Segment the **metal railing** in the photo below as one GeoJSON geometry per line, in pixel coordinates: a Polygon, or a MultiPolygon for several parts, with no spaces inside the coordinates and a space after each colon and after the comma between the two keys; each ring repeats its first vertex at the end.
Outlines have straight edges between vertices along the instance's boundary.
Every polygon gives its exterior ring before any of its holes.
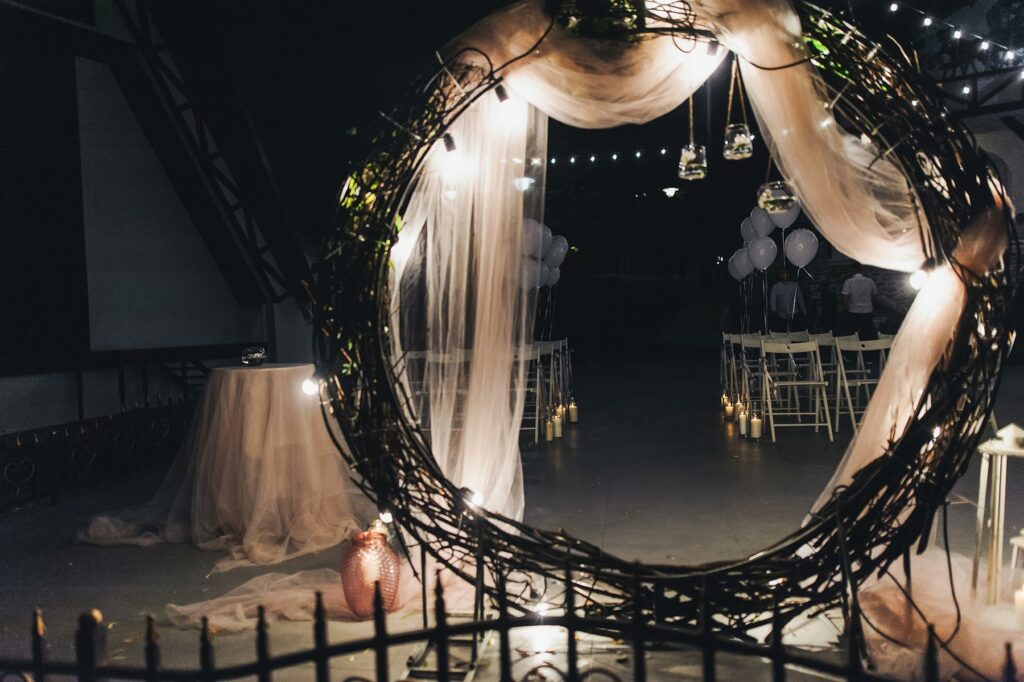
{"type": "MultiPolygon", "coordinates": [[[[65,662],[49,661],[42,614],[37,610],[32,621],[30,660],[0,660],[0,680],[11,678],[41,682],[49,676],[70,676],[85,682],[94,682],[100,679],[162,681],[257,679],[261,682],[285,678],[299,666],[312,666],[314,679],[320,682],[330,680],[330,660],[369,650],[374,653],[374,679],[380,682],[394,679],[389,656],[391,647],[420,643],[432,647],[436,666],[431,670],[414,672],[415,677],[447,681],[461,679],[478,664],[475,643],[487,633],[498,634],[497,674],[503,682],[514,680],[510,632],[539,625],[565,628],[566,656],[563,670],[548,662],[533,667],[519,679],[535,679],[542,672],[573,682],[597,675],[620,681],[624,672],[590,665],[581,672],[576,634],[591,633],[630,641],[633,680],[647,680],[647,651],[657,648],[683,647],[700,651],[702,680],[716,680],[719,653],[761,660],[774,682],[784,682],[792,667],[837,679],[871,681],[886,679],[866,669],[861,653],[863,642],[855,634],[842,662],[825,660],[783,645],[783,622],[776,618],[767,644],[722,637],[712,629],[713,617],[704,603],[702,623],[694,629],[653,622],[638,607],[630,620],[593,619],[579,613],[575,605],[575,589],[566,589],[562,611],[554,616],[541,614],[513,615],[504,590],[500,586],[495,615],[462,623],[451,623],[440,581],[436,583],[434,598],[435,625],[411,632],[389,633],[379,591],[374,602],[373,635],[340,643],[328,643],[326,610],[321,595],[317,593],[313,621],[313,648],[275,656],[270,653],[269,627],[263,608],[259,608],[254,641],[255,659],[248,663],[216,667],[211,631],[204,617],[198,640],[198,669],[163,668],[155,621],[148,616],[144,645],[144,668],[104,663],[106,643],[100,615],[94,611],[81,614],[75,640],[76,660],[65,662]],[[474,655],[466,669],[452,670],[451,644],[459,638],[472,638],[474,655]]],[[[921,663],[921,679],[930,682],[939,680],[938,639],[929,627],[929,644],[921,663]]],[[[1018,679],[1009,646],[1002,680],[1018,679]]],[[[350,675],[342,679],[354,682],[366,678],[350,675]]],[[[567,573],[565,586],[573,586],[571,575],[567,573]]]]}

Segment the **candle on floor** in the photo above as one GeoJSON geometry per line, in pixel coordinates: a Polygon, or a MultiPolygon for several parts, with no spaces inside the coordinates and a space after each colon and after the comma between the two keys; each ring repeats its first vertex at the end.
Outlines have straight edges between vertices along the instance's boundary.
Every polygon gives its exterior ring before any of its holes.
{"type": "Polygon", "coordinates": [[[1024,585],[1022,588],[1015,592],[1015,609],[1018,628],[1024,632],[1024,585]]]}
{"type": "Polygon", "coordinates": [[[762,437],[763,421],[760,417],[755,416],[750,419],[750,438],[759,439],[762,437]]]}
{"type": "Polygon", "coordinates": [[[551,442],[554,438],[554,426],[552,418],[547,418],[545,424],[545,438],[546,442],[551,442]]]}
{"type": "Polygon", "coordinates": [[[724,415],[727,420],[732,420],[734,413],[734,406],[730,403],[727,402],[724,408],[724,415]]]}
{"type": "Polygon", "coordinates": [[[555,438],[562,438],[563,432],[563,418],[560,410],[556,412],[556,413],[553,419],[553,429],[555,438]]]}
{"type": "Polygon", "coordinates": [[[739,417],[739,434],[742,436],[746,436],[748,432],[748,414],[745,410],[740,412],[739,417]]]}
{"type": "Polygon", "coordinates": [[[739,420],[741,414],[745,411],[745,407],[743,403],[738,401],[734,406],[734,416],[737,421],[739,420]]]}
{"type": "Polygon", "coordinates": [[[572,400],[569,405],[568,409],[569,423],[578,423],[578,408],[574,400],[572,400]]]}

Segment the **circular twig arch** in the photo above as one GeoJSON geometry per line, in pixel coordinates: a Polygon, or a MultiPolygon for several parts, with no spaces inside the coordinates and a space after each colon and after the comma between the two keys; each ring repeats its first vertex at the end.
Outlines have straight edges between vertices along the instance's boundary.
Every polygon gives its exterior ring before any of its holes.
{"type": "MultiPolygon", "coordinates": [[[[500,82],[502,65],[471,66],[454,53],[441,68],[417,79],[403,102],[387,116],[371,154],[348,180],[339,195],[337,217],[326,239],[317,286],[315,348],[326,395],[325,417],[335,420],[345,440],[337,445],[365,494],[390,511],[406,533],[449,569],[472,582],[477,557],[489,575],[485,590],[498,581],[521,580],[525,589],[508,591],[514,606],[525,609],[530,598],[525,586],[537,577],[562,581],[570,568],[575,604],[597,618],[629,620],[637,609],[646,619],[681,624],[705,623],[737,635],[776,617],[788,620],[798,613],[841,603],[848,587],[883,569],[927,536],[934,513],[966,468],[993,401],[1002,364],[1011,345],[1008,275],[1002,265],[979,265],[961,250],[968,227],[987,212],[1002,211],[995,223],[1009,231],[1009,213],[985,156],[963,125],[945,113],[939,92],[893,44],[876,45],[850,24],[811,4],[798,6],[808,57],[834,96],[833,110],[844,127],[870,134],[884,154],[900,168],[929,222],[920,227],[927,254],[949,263],[966,288],[966,302],[951,341],[903,434],[894,432],[885,453],[864,467],[798,530],[746,559],[691,566],[643,565],[621,559],[564,532],[539,529],[473,506],[437,465],[425,436],[409,417],[408,403],[390,354],[388,257],[408,192],[429,149],[461,113],[500,82]],[[702,600],[711,608],[713,621],[699,611],[702,600]]],[[[677,1],[659,15],[659,32],[668,32],[681,41],[708,39],[708,31],[696,28],[688,4],[677,1]]],[[[624,27],[625,33],[645,31],[641,22],[624,27]]]]}

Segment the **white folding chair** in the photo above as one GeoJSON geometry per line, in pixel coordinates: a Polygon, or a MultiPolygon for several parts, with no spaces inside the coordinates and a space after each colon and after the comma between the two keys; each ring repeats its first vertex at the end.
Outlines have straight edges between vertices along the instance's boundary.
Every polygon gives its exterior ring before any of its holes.
{"type": "MultiPolygon", "coordinates": [[[[858,416],[862,415],[871,396],[873,388],[877,385],[892,343],[892,338],[867,341],[861,341],[857,339],[848,339],[840,337],[836,339],[837,377],[838,384],[837,395],[841,401],[844,396],[855,436],[858,428],[858,416]],[[878,361],[877,373],[872,374],[866,365],[864,355],[868,352],[878,352],[878,361]],[[847,357],[843,354],[854,354],[856,364],[853,368],[847,367],[847,357]],[[855,407],[853,398],[854,394],[857,398],[855,407]],[[862,395],[865,399],[862,406],[861,400],[862,395]],[[843,395],[838,395],[840,389],[843,395]]],[[[836,430],[839,430],[839,413],[841,405],[837,401],[836,410],[836,430]]]]}
{"type": "Polygon", "coordinates": [[[791,342],[762,340],[761,377],[762,401],[767,415],[772,441],[776,443],[776,428],[787,427],[813,427],[817,433],[821,427],[825,425],[830,443],[834,440],[827,399],[827,383],[822,370],[819,347],[816,341],[791,342]],[[783,389],[787,389],[791,398],[783,403],[783,389]],[[809,407],[813,403],[813,410],[804,410],[805,397],[809,407]],[[802,421],[804,416],[813,416],[813,421],[802,421]],[[787,366],[796,368],[780,372],[779,369],[787,366]],[[788,417],[794,417],[797,421],[782,421],[788,417]],[[800,396],[801,391],[806,391],[806,396],[800,396]],[[799,364],[793,359],[800,359],[799,364]]]}

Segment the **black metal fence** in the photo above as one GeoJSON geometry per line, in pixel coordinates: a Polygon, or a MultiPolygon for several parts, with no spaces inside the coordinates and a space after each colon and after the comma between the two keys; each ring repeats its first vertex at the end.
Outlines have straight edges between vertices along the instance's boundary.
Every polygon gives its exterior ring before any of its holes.
{"type": "MultiPolygon", "coordinates": [[[[478,664],[476,643],[487,633],[496,633],[499,644],[495,671],[503,682],[513,681],[511,631],[538,625],[559,626],[565,629],[566,654],[563,669],[546,662],[520,675],[520,679],[546,679],[540,674],[574,682],[598,675],[611,680],[622,680],[621,671],[591,666],[581,672],[576,634],[593,633],[630,641],[633,680],[647,680],[647,652],[654,648],[683,647],[700,651],[702,677],[707,682],[716,680],[719,653],[760,660],[774,682],[786,681],[793,667],[836,679],[872,681],[886,679],[865,669],[860,638],[854,636],[844,659],[829,661],[783,645],[781,620],[777,618],[767,644],[722,637],[712,629],[713,615],[704,610],[701,625],[695,629],[648,622],[638,608],[631,620],[621,621],[588,618],[577,611],[574,589],[566,590],[562,610],[555,615],[512,615],[503,588],[499,593],[494,617],[451,624],[439,580],[434,597],[435,625],[416,631],[389,634],[379,592],[375,601],[373,636],[339,643],[328,643],[326,610],[318,592],[313,621],[313,648],[272,657],[267,621],[263,609],[259,609],[254,645],[255,660],[244,664],[216,668],[210,629],[204,617],[198,643],[198,669],[163,668],[156,628],[152,617],[148,617],[144,646],[144,668],[105,664],[105,631],[96,612],[82,613],[75,639],[76,660],[72,662],[49,661],[47,655],[48,647],[41,613],[37,611],[32,622],[30,660],[0,660],[0,682],[10,678],[38,682],[54,676],[71,677],[87,682],[105,679],[163,681],[256,679],[265,682],[275,679],[290,679],[297,666],[311,666],[317,682],[330,680],[330,659],[372,650],[375,662],[374,679],[380,682],[396,679],[397,672],[390,669],[390,647],[419,643],[432,647],[436,665],[429,671],[417,671],[417,679],[459,680],[478,664]],[[472,639],[473,657],[466,668],[453,670],[451,648],[458,639],[472,639]]],[[[929,628],[930,641],[922,660],[919,678],[929,682],[939,681],[938,639],[929,628]]],[[[1009,644],[1002,680],[1006,682],[1018,679],[1009,644]]],[[[342,679],[353,682],[367,678],[350,676],[342,679]]]]}
{"type": "Polygon", "coordinates": [[[116,413],[53,426],[0,435],[0,511],[47,497],[56,502],[65,494],[95,482],[168,464],[177,452],[195,407],[195,394],[182,392],[128,408],[116,413]]]}

